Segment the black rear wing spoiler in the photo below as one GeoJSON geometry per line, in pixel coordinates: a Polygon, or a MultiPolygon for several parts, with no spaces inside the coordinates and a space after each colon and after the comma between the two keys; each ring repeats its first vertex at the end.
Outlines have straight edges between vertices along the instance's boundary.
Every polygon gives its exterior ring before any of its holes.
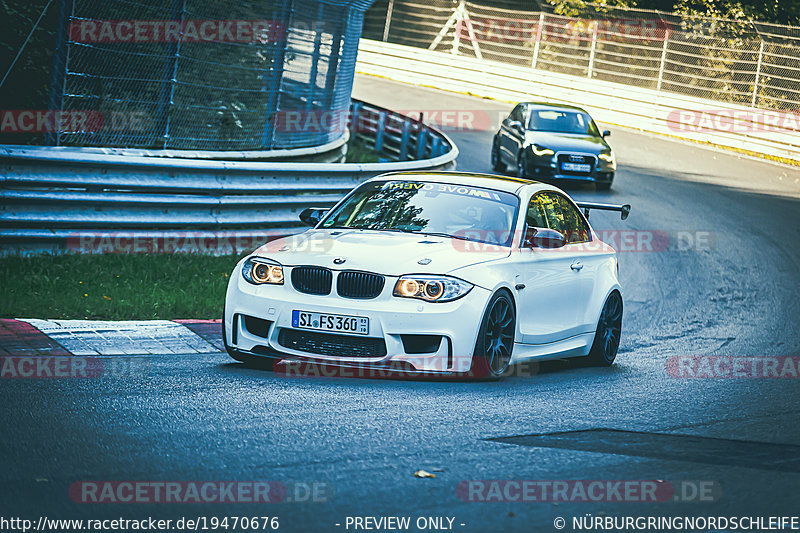
{"type": "Polygon", "coordinates": [[[631,209],[630,204],[619,205],[585,202],[576,202],[577,205],[584,210],[585,217],[589,218],[589,211],[593,209],[613,211],[617,211],[621,213],[621,219],[623,220],[627,219],[631,209]]]}

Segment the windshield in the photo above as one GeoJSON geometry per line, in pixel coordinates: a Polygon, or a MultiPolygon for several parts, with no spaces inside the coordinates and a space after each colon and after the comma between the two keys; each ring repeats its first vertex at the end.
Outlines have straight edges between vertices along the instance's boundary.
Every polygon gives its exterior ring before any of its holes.
{"type": "Polygon", "coordinates": [[[394,231],[447,236],[465,240],[510,246],[519,200],[515,195],[497,190],[435,182],[397,181],[378,181],[364,184],[328,215],[322,224],[323,228],[347,228],[394,231]]]}
{"type": "Polygon", "coordinates": [[[560,110],[532,110],[529,120],[528,129],[533,130],[561,133],[581,134],[585,135],[600,136],[598,129],[591,118],[588,114],[576,111],[560,110]]]}

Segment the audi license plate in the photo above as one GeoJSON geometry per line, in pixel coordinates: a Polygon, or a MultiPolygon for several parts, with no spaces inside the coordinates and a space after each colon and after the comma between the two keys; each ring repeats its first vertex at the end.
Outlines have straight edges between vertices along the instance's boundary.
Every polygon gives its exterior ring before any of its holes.
{"type": "Polygon", "coordinates": [[[365,335],[369,334],[369,321],[368,317],[364,317],[330,314],[309,312],[294,310],[292,316],[292,327],[294,328],[327,331],[365,335]]]}
{"type": "Polygon", "coordinates": [[[562,171],[585,172],[591,172],[591,164],[586,164],[570,163],[566,162],[561,164],[562,171]]]}

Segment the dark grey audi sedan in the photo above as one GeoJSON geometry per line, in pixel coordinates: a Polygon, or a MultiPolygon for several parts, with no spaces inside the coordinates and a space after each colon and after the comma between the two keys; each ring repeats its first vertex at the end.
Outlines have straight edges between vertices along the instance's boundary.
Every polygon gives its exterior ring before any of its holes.
{"type": "Polygon", "coordinates": [[[578,181],[596,183],[597,189],[606,190],[611,187],[616,169],[616,156],[605,139],[611,134],[606,130],[601,133],[590,115],[580,107],[534,102],[525,102],[517,105],[502,123],[500,129],[494,136],[491,152],[491,165],[496,172],[503,172],[514,167],[518,176],[548,182],[578,181]]]}

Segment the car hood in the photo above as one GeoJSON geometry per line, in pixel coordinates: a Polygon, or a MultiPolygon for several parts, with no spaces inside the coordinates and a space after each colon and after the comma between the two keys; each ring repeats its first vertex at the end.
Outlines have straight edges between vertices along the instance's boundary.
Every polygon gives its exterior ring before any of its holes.
{"type": "Polygon", "coordinates": [[[535,143],[542,147],[551,149],[555,151],[570,151],[597,154],[610,148],[602,138],[587,135],[565,134],[537,131],[526,131],[525,142],[529,145],[535,143]]]}
{"type": "Polygon", "coordinates": [[[275,240],[259,248],[254,254],[272,259],[286,266],[315,265],[340,270],[360,270],[395,276],[412,273],[446,273],[458,268],[504,258],[510,256],[510,248],[502,247],[450,238],[393,232],[342,229],[344,230],[311,230],[304,233],[275,240]],[[343,263],[335,264],[333,259],[345,259],[343,263]]]}

